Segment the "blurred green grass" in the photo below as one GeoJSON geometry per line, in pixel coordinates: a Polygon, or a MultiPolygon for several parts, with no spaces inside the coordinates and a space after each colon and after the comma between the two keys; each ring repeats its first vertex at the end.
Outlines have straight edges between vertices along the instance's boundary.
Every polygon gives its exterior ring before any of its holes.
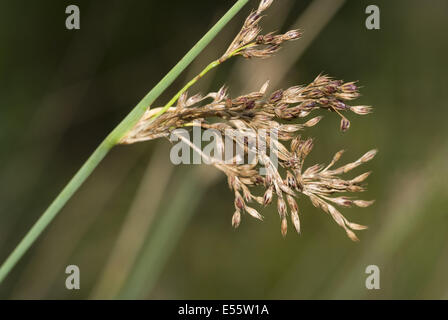
{"type": "MultiPolygon", "coordinates": [[[[442,0],[426,5],[419,1],[375,1],[381,10],[381,31],[367,31],[364,26],[366,1],[348,0],[281,81],[280,87],[309,82],[321,72],[349,81],[358,79],[363,89],[359,103],[374,105],[375,113],[367,117],[351,117],[352,127],[345,135],[338,132],[338,119],[327,113],[319,126],[305,133],[318,139],[307,164],[328,162],[336,150],[348,149],[343,159],[352,160],[375,146],[381,150],[376,159],[363,169],[373,170],[364,199],[377,199],[376,204],[365,210],[350,209],[342,211],[354,221],[369,225],[369,229],[360,234],[361,243],[351,243],[332,220],[304,199],[299,202],[304,233],[299,236],[290,231],[286,239],[281,238],[276,208],[265,209],[263,224],[245,216],[239,229],[233,231],[230,221],[233,210],[232,197],[222,176],[204,188],[189,179],[199,168],[188,166],[176,167],[160,205],[154,226],[173,210],[181,213],[186,200],[193,190],[198,203],[186,204],[192,215],[184,224],[165,264],[161,264],[160,277],[150,287],[151,259],[144,259],[153,232],[149,232],[128,282],[134,298],[266,298],[285,299],[364,298],[372,299],[447,298],[448,280],[444,271],[447,265],[447,142],[446,58],[448,47],[446,36],[448,3],[442,0]],[[381,269],[381,291],[367,291],[364,286],[365,266],[376,263],[381,269]]],[[[0,259],[4,259],[55,195],[105,135],[191,46],[230,5],[230,1],[161,2],[157,1],[111,1],[107,3],[80,1],[83,25],[78,33],[63,29],[67,1],[45,2],[1,1],[0,6],[0,138],[3,147],[0,152],[0,259]]],[[[89,298],[104,269],[155,149],[153,142],[115,148],[0,288],[0,298],[89,298]],[[81,267],[81,291],[73,292],[65,289],[65,267],[75,263],[81,267]]],[[[289,1],[286,13],[281,10],[282,1],[277,1],[266,19],[266,25],[289,27],[312,1],[289,1]]],[[[190,70],[203,66],[229,42],[245,16],[242,12],[190,70]]],[[[203,91],[220,87],[240,62],[225,64],[198,88],[203,91]]],[[[239,94],[251,78],[263,83],[268,75],[260,71],[231,83],[231,94],[239,94]]],[[[187,78],[189,71],[166,92],[160,101],[166,101],[187,78]]],[[[282,52],[272,61],[246,62],[254,67],[282,62],[282,52]]],[[[203,167],[205,174],[213,174],[215,169],[203,167]]],[[[166,153],[166,166],[172,166],[166,153]]]]}

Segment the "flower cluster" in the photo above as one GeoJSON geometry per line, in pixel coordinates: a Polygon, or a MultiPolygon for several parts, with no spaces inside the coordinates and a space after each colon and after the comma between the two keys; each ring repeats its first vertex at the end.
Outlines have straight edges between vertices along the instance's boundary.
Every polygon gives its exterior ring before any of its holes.
{"type": "MultiPolygon", "coordinates": [[[[235,198],[234,202],[235,210],[232,219],[233,227],[239,227],[243,212],[261,220],[262,216],[252,203],[267,207],[275,200],[281,223],[281,232],[285,237],[288,226],[288,214],[297,232],[300,232],[299,207],[297,201],[299,194],[309,198],[313,205],[320,208],[334,219],[336,223],[344,229],[350,239],[358,240],[354,232],[367,227],[348,221],[333,205],[346,206],[368,207],[373,201],[357,200],[339,194],[365,191],[363,183],[370,173],[368,172],[347,180],[341,176],[373,158],[377,150],[371,150],[354,162],[334,168],[344,151],[337,152],[327,166],[314,165],[305,169],[303,164],[313,147],[313,139],[301,137],[298,132],[318,124],[323,117],[319,115],[297,124],[298,119],[308,117],[313,111],[326,110],[337,113],[341,118],[340,130],[347,131],[351,124],[344,114],[349,111],[363,116],[371,112],[371,106],[350,106],[350,102],[360,96],[355,82],[346,82],[323,75],[319,75],[307,86],[295,86],[268,94],[268,81],[257,91],[231,99],[225,86],[204,96],[198,94],[190,97],[186,91],[179,95],[176,106],[171,107],[159,116],[160,108],[149,109],[131,131],[122,139],[121,143],[127,144],[169,136],[175,129],[196,126],[206,129],[214,129],[232,139],[234,143],[242,148],[246,154],[253,151],[257,156],[251,164],[230,163],[217,161],[210,163],[226,174],[230,189],[234,192],[235,198]],[[247,136],[263,141],[264,150],[260,150],[261,146],[248,143],[247,136]],[[267,155],[267,148],[276,153],[278,166],[267,155]],[[261,135],[267,130],[276,130],[276,139],[269,135],[261,135]],[[260,168],[265,169],[265,174],[260,174],[260,168]]],[[[300,38],[300,32],[295,30],[279,35],[271,33],[260,35],[261,30],[258,24],[261,18],[261,13],[271,5],[272,0],[262,0],[258,9],[250,14],[243,27],[225,53],[218,61],[222,62],[232,56],[257,57],[265,58],[276,52],[285,41],[294,40],[300,38]]]]}

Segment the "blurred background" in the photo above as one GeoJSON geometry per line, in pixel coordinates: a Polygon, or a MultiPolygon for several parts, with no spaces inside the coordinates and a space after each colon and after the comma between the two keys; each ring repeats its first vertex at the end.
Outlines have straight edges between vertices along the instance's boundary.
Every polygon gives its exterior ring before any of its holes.
{"type": "MultiPolygon", "coordinates": [[[[300,27],[304,32],[303,39],[286,45],[275,57],[264,61],[236,58],[207,75],[190,93],[212,91],[226,83],[232,97],[258,89],[269,78],[273,89],[309,83],[321,72],[346,81],[359,80],[362,96],[356,103],[375,106],[374,114],[364,117],[351,115],[352,127],[346,134],[339,131],[339,118],[327,112],[321,123],[304,134],[316,138],[316,146],[305,164],[327,163],[338,149],[347,149],[342,161],[350,162],[374,147],[381,151],[374,160],[352,174],[372,170],[368,191],[360,196],[377,201],[370,208],[341,210],[350,220],[370,226],[367,231],[358,232],[361,242],[352,243],[328,215],[312,206],[307,198],[299,199],[303,234],[296,235],[290,225],[288,236],[283,240],[275,205],[263,210],[264,223],[246,216],[237,230],[232,229],[233,198],[222,173],[208,166],[172,166],[169,157],[170,143],[166,140],[115,147],[0,286],[0,299],[439,299],[448,298],[448,149],[447,104],[448,2],[443,0],[426,3],[420,1],[276,0],[262,24],[264,32],[300,27]],[[373,263],[381,269],[381,290],[365,289],[365,268],[373,263]],[[66,266],[75,264],[81,269],[81,289],[70,291],[65,288],[66,266]],[[367,30],[365,8],[374,3],[381,9],[381,30],[367,30]]],[[[23,1],[1,0],[0,9],[0,256],[2,262],[103,138],[225,12],[235,1],[138,1],[23,1]],[[81,7],[81,30],[70,31],[65,28],[65,7],[71,3],[81,7]]],[[[156,102],[155,106],[163,104],[208,63],[221,55],[238,31],[249,11],[259,4],[255,0],[250,2],[156,102]]]]}

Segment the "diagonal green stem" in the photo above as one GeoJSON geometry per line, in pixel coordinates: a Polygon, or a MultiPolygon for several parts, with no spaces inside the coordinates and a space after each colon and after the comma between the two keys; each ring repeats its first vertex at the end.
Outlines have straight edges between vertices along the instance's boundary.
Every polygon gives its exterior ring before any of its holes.
{"type": "Polygon", "coordinates": [[[215,37],[218,33],[235,15],[249,0],[238,0],[227,12],[190,50],[170,71],[137,105],[107,137],[97,148],[84,164],[28,232],[0,268],[0,284],[39,236],[51,222],[66,203],[73,195],[92,172],[107,154],[118,142],[138,121],[146,110],[161,94],[215,37]]]}
{"type": "Polygon", "coordinates": [[[255,43],[250,43],[232,52],[228,55],[217,60],[213,61],[208,65],[195,77],[191,80],[164,106],[153,116],[151,120],[153,121],[168,110],[179,98],[179,97],[193,85],[207,73],[214,68],[218,66],[232,57],[236,55],[241,51],[247,48],[255,45],[255,43]]]}

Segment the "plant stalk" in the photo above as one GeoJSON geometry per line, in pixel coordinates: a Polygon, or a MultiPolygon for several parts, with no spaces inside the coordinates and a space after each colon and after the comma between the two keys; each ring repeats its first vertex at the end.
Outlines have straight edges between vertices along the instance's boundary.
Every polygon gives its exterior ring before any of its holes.
{"type": "Polygon", "coordinates": [[[208,65],[195,77],[186,84],[165,106],[161,107],[159,111],[155,114],[151,120],[153,121],[168,110],[179,98],[182,94],[186,91],[200,79],[211,70],[236,55],[241,51],[245,49],[254,45],[254,42],[244,46],[232,52],[228,55],[217,60],[213,61],[208,65]]]}

